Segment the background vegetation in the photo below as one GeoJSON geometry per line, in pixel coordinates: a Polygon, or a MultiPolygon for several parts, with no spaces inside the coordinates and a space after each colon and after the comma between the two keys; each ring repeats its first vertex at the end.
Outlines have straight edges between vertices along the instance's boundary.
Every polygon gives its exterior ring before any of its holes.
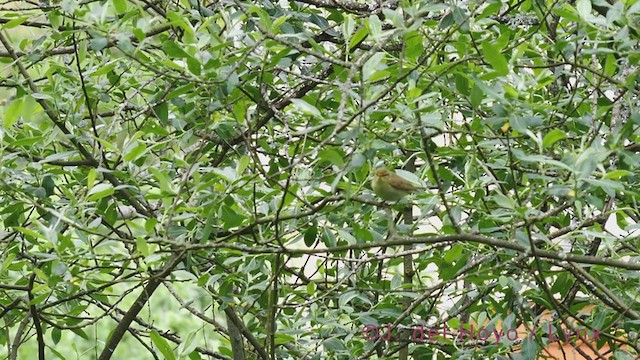
{"type": "Polygon", "coordinates": [[[639,49],[640,1],[577,0],[434,1],[422,0],[359,1],[347,0],[255,1],[147,0],[4,1],[0,6],[2,125],[0,129],[0,356],[11,359],[174,359],[493,358],[544,359],[553,340],[544,330],[544,323],[556,329],[588,328],[602,333],[575,351],[586,357],[638,358],[640,317],[638,184],[640,177],[639,49]],[[370,171],[381,165],[408,171],[400,174],[431,188],[396,204],[383,204],[370,192],[370,171]],[[466,323],[528,332],[517,341],[441,338],[425,343],[404,340],[417,326],[464,328],[466,323]],[[398,341],[371,341],[362,330],[368,325],[388,326],[405,333],[398,341]]]}

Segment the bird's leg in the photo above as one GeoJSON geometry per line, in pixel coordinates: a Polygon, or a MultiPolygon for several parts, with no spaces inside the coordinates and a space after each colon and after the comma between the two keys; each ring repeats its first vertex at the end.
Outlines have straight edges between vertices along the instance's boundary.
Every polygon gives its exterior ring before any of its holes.
{"type": "MultiPolygon", "coordinates": [[[[387,217],[388,233],[386,239],[387,240],[391,239],[396,234],[395,229],[395,223],[390,205],[386,203],[382,203],[387,217]]],[[[378,264],[378,282],[382,281],[382,276],[383,264],[384,260],[382,258],[385,256],[387,248],[386,246],[382,246],[378,252],[378,256],[382,257],[378,264]]]]}
{"type": "MultiPolygon", "coordinates": [[[[388,229],[388,233],[386,239],[387,240],[391,239],[395,234],[395,223],[390,205],[385,202],[383,205],[387,219],[388,229]]],[[[382,246],[378,252],[380,259],[378,263],[377,276],[377,282],[381,284],[383,277],[383,269],[384,257],[387,250],[387,246],[382,246]]]]}
{"type": "Polygon", "coordinates": [[[391,207],[387,205],[385,205],[385,212],[387,216],[388,230],[389,238],[393,237],[396,233],[395,228],[395,223],[392,212],[391,207]]]}

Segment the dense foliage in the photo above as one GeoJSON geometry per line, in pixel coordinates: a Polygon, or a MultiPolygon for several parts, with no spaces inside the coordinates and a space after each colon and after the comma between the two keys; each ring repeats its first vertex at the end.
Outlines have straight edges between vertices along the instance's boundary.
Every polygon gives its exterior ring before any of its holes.
{"type": "Polygon", "coordinates": [[[0,4],[1,116],[0,149],[0,356],[11,358],[101,359],[206,359],[399,358],[403,359],[544,358],[559,339],[546,331],[584,330],[584,345],[574,350],[586,357],[638,358],[640,317],[638,182],[640,178],[639,48],[640,0],[570,0],[446,1],[409,0],[375,1],[333,0],[269,1],[129,0],[29,0],[0,4]],[[400,176],[429,188],[391,205],[378,200],[370,189],[371,171],[380,165],[398,169],[400,176]],[[462,335],[472,326],[489,331],[519,329],[517,339],[462,335]],[[417,328],[450,328],[450,335],[416,340],[417,328]],[[370,337],[378,329],[392,329],[393,339],[370,337]]]}

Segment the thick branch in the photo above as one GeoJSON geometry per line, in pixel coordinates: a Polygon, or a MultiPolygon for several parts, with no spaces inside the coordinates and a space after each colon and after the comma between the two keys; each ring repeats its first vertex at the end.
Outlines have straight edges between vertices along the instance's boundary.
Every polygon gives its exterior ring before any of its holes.
{"type": "Polygon", "coordinates": [[[153,293],[162,282],[165,277],[169,275],[182,258],[184,252],[175,253],[162,270],[157,274],[151,277],[149,281],[134,303],[124,316],[113,332],[98,359],[99,360],[109,360],[121,340],[138,314],[150,298],[153,293]]]}

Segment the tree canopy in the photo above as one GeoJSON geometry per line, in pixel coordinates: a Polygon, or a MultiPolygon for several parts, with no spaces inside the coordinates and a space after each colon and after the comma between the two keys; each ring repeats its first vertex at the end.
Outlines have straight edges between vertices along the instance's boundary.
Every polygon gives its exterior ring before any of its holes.
{"type": "Polygon", "coordinates": [[[582,358],[636,359],[639,355],[640,283],[638,184],[640,180],[639,44],[640,0],[367,1],[343,0],[260,1],[142,0],[26,0],[0,4],[0,118],[0,356],[8,358],[135,359],[487,359],[536,359],[550,356],[553,344],[570,343],[582,358]],[[426,189],[389,204],[371,192],[372,173],[381,166],[426,189]],[[415,338],[426,329],[450,329],[450,336],[415,338]],[[558,334],[573,333],[568,342],[558,334]]]}

